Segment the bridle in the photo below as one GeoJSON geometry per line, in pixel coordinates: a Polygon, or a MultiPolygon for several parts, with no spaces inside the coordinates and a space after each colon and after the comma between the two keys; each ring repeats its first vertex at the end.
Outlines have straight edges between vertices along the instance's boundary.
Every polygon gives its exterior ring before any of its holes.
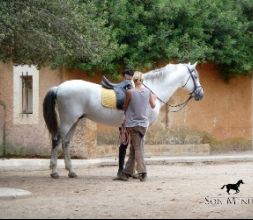
{"type": "MultiPolygon", "coordinates": [[[[200,92],[196,93],[196,92],[199,88],[203,88],[201,86],[197,86],[197,84],[195,78],[193,74],[194,71],[195,73],[195,70],[194,69],[190,69],[188,65],[186,65],[187,68],[190,75],[186,82],[182,87],[183,88],[185,88],[187,85],[190,79],[192,79],[194,85],[194,89],[193,90],[189,95],[188,99],[181,103],[176,105],[172,105],[168,104],[169,107],[176,108],[180,108],[176,110],[172,110],[171,112],[177,112],[183,109],[189,102],[194,96],[193,94],[200,94],[198,93],[200,92]]],[[[157,99],[164,104],[167,105],[167,102],[166,102],[160,98],[148,87],[144,84],[143,85],[156,95],[157,99]]]]}

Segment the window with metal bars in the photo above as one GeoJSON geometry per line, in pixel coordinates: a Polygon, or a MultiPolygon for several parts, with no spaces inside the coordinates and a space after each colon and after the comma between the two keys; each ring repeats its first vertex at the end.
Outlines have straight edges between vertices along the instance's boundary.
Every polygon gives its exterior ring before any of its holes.
{"type": "Polygon", "coordinates": [[[33,114],[33,78],[32,76],[27,74],[25,76],[22,72],[21,81],[22,79],[22,114],[33,114]]]}

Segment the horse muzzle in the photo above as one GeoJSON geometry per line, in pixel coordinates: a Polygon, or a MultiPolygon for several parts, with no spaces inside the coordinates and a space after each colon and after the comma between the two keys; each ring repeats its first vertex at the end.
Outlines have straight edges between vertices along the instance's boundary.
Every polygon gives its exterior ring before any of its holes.
{"type": "Polygon", "coordinates": [[[201,101],[202,100],[204,96],[204,92],[202,87],[198,87],[192,94],[193,98],[194,96],[195,101],[201,101]]]}

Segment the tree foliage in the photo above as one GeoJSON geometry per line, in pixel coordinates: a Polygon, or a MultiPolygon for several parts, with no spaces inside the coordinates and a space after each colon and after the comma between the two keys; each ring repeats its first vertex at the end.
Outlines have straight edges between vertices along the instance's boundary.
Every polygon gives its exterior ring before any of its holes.
{"type": "Polygon", "coordinates": [[[102,10],[108,11],[108,22],[113,28],[113,33],[116,37],[117,41],[120,46],[117,51],[118,56],[116,56],[115,63],[120,63],[134,67],[151,67],[161,60],[173,60],[179,62],[193,62],[197,61],[204,62],[211,61],[215,63],[219,66],[224,77],[229,77],[235,74],[241,74],[250,73],[253,68],[253,34],[252,29],[253,15],[253,1],[249,0],[214,0],[210,1],[196,0],[159,0],[155,1],[149,0],[114,0],[108,1],[104,0],[97,3],[102,10]]]}
{"type": "Polygon", "coordinates": [[[96,8],[92,3],[80,4],[76,1],[72,0],[54,0],[50,1],[44,0],[2,0],[0,4],[0,59],[6,61],[12,61],[20,64],[24,63],[42,65],[47,65],[52,64],[56,66],[60,65],[73,66],[83,63],[94,65],[101,62],[104,56],[110,54],[112,45],[110,43],[109,29],[104,27],[104,21],[96,16],[96,8]]]}
{"type": "Polygon", "coordinates": [[[64,65],[88,70],[99,69],[116,75],[122,66],[127,66],[136,69],[153,68],[158,62],[172,60],[178,62],[206,62],[211,61],[219,66],[222,74],[226,78],[239,74],[252,73],[253,67],[253,0],[214,0],[210,1],[196,0],[77,0],[54,0],[50,1],[42,0],[2,0],[0,4],[0,60],[12,60],[18,63],[54,64],[56,66],[64,65]]]}

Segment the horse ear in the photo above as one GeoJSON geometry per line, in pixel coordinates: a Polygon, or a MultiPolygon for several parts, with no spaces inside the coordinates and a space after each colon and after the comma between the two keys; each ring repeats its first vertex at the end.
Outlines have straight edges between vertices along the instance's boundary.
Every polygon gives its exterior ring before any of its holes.
{"type": "Polygon", "coordinates": [[[193,67],[196,68],[196,67],[198,63],[199,62],[195,62],[195,64],[193,64],[193,67]]]}

